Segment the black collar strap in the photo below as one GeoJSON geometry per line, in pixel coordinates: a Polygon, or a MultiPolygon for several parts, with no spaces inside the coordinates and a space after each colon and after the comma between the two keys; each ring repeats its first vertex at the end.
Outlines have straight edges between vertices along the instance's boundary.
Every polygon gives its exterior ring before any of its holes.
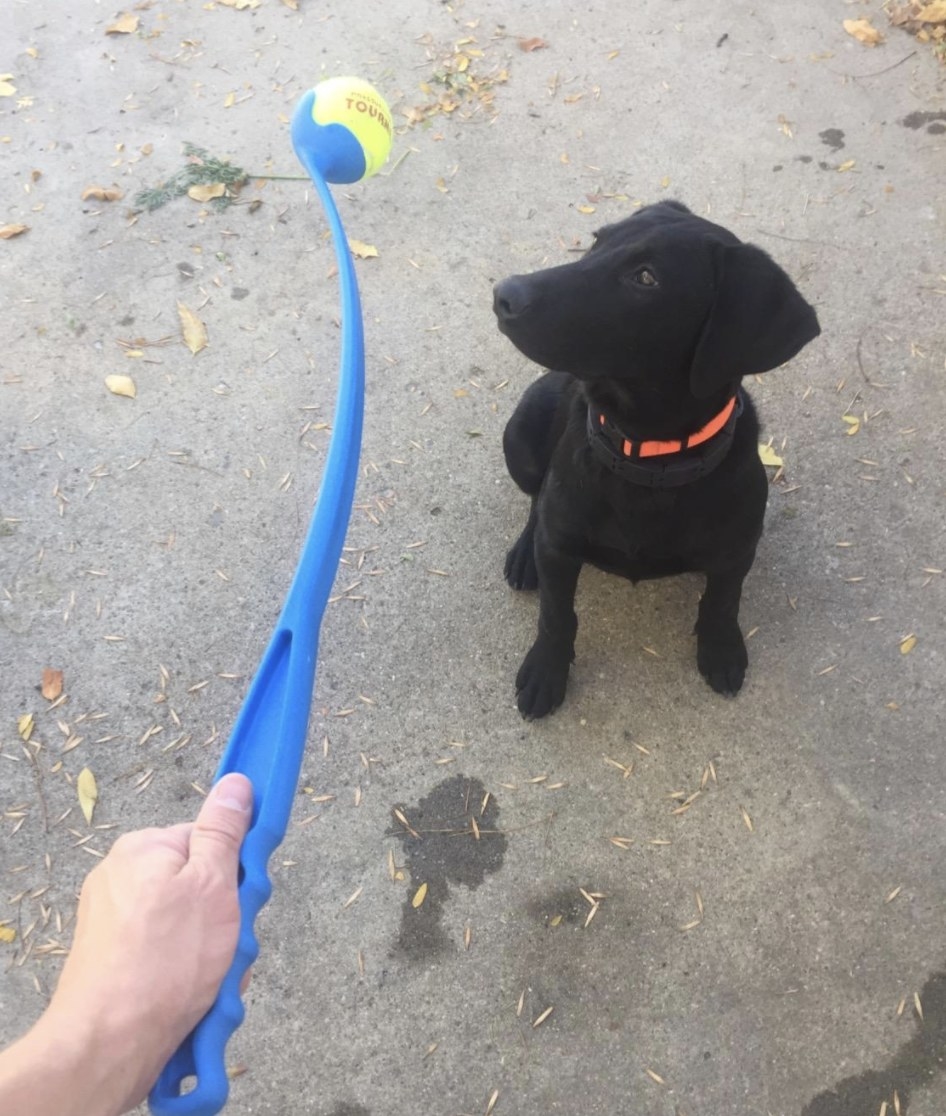
{"type": "Polygon", "coordinates": [[[731,447],[737,419],[745,408],[741,389],[712,420],[697,432],[682,441],[666,442],[634,442],[604,415],[588,406],[587,429],[590,446],[601,464],[630,482],[649,488],[666,488],[682,486],[707,475],[721,463],[731,447]]]}

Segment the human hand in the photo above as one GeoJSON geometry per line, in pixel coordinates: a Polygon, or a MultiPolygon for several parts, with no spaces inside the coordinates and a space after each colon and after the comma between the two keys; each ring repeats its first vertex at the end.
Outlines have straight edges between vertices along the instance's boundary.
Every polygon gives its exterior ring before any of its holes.
{"type": "Polygon", "coordinates": [[[166,1062],[212,1004],[235,953],[240,921],[237,886],[239,850],[251,818],[252,788],[245,776],[229,774],[214,786],[194,823],[137,831],[120,837],[104,860],[85,879],[80,898],[73,946],[43,1024],[67,1029],[74,1043],[77,1032],[87,1037],[93,1050],[83,1071],[99,1080],[97,1103],[84,1112],[121,1113],[143,1100],[166,1062]]]}

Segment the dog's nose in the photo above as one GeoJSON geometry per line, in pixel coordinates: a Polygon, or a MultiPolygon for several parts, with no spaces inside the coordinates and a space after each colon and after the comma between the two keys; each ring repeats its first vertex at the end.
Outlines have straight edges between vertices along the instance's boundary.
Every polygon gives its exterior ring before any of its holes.
{"type": "Polygon", "coordinates": [[[509,321],[522,315],[530,307],[530,295],[526,284],[520,276],[512,276],[497,283],[494,287],[494,300],[493,304],[494,312],[501,321],[509,321]]]}

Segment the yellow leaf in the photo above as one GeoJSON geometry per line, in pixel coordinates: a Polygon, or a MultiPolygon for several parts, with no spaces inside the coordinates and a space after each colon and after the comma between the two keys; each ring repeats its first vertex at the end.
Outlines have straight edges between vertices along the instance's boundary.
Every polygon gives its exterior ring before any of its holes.
{"type": "Polygon", "coordinates": [[[427,882],[421,884],[415,893],[411,901],[412,905],[415,909],[419,908],[423,903],[426,897],[428,889],[427,882]]]}
{"type": "Polygon", "coordinates": [[[666,176],[660,180],[660,186],[663,190],[669,187],[671,181],[670,176],[666,176]]]}
{"type": "Polygon", "coordinates": [[[105,383],[108,390],[114,394],[131,398],[136,398],[136,387],[132,377],[125,375],[114,374],[105,377],[105,383]]]}
{"type": "Polygon", "coordinates": [[[591,205],[580,205],[576,207],[578,211],[584,214],[592,214],[596,212],[596,207],[591,205]]]}
{"type": "Polygon", "coordinates": [[[18,732],[24,741],[29,741],[35,725],[34,719],[32,714],[23,714],[18,718],[17,723],[18,732]]]}
{"type": "Polygon", "coordinates": [[[205,325],[192,310],[179,301],[177,304],[184,343],[194,355],[198,353],[208,345],[208,337],[205,325]]]}
{"type": "Polygon", "coordinates": [[[927,4],[916,13],[912,18],[922,22],[935,23],[939,23],[946,22],[946,0],[932,0],[932,2],[927,4]]]}
{"type": "Polygon", "coordinates": [[[350,250],[354,256],[364,259],[369,258],[376,258],[379,254],[375,246],[353,239],[349,238],[348,243],[350,250]]]}
{"type": "Polygon", "coordinates": [[[849,426],[845,433],[849,436],[857,434],[860,428],[860,419],[855,416],[844,414],[841,419],[849,426]]]}
{"type": "Polygon", "coordinates": [[[16,937],[16,931],[12,926],[4,925],[0,927],[0,942],[8,944],[13,942],[16,937]]]}
{"type": "Polygon", "coordinates": [[[87,768],[83,768],[76,781],[76,785],[79,802],[87,823],[91,824],[93,814],[98,795],[97,785],[93,773],[87,768]]]}
{"type": "Polygon", "coordinates": [[[231,107],[235,104],[236,98],[235,92],[231,91],[226,96],[224,102],[224,107],[227,108],[231,107]]]}
{"type": "Polygon", "coordinates": [[[192,199],[199,202],[205,202],[209,200],[223,196],[226,192],[226,186],[222,183],[214,183],[212,184],[204,184],[191,186],[187,192],[188,196],[192,199]]]}
{"type": "Polygon", "coordinates": [[[908,654],[913,650],[917,643],[917,637],[911,633],[900,642],[900,652],[904,655],[908,654]]]}
{"type": "Polygon", "coordinates": [[[217,0],[221,5],[239,10],[254,9],[260,6],[260,0],[217,0]]]}
{"type": "Polygon", "coordinates": [[[23,224],[7,224],[0,227],[0,239],[10,239],[20,235],[29,230],[30,226],[23,224]]]}
{"type": "Polygon", "coordinates": [[[42,673],[41,693],[44,698],[49,701],[53,701],[60,697],[63,687],[63,672],[50,668],[45,668],[42,673]]]}
{"type": "Polygon", "coordinates": [[[758,447],[759,456],[763,464],[767,466],[780,467],[784,464],[783,460],[775,451],[771,445],[760,443],[758,447]]]}
{"type": "Polygon", "coordinates": [[[289,8],[295,11],[299,11],[299,0],[282,0],[282,3],[289,8]]]}
{"type": "Polygon", "coordinates": [[[858,41],[867,46],[874,46],[883,41],[883,36],[877,29],[873,27],[869,19],[861,19],[853,20],[849,19],[843,21],[844,30],[858,41]]]}
{"type": "Polygon", "coordinates": [[[855,160],[851,159],[844,162],[837,167],[838,172],[845,172],[851,170],[855,165],[855,160]]]}
{"type": "Polygon", "coordinates": [[[139,26],[139,17],[131,13],[125,12],[120,14],[115,23],[106,28],[106,35],[131,34],[137,31],[139,26]]]}
{"type": "Polygon", "coordinates": [[[81,200],[85,201],[90,199],[102,201],[112,201],[121,199],[124,196],[122,190],[116,186],[109,187],[105,187],[98,185],[93,185],[84,189],[81,196],[81,200]]]}
{"type": "Polygon", "coordinates": [[[17,88],[8,79],[8,77],[13,75],[9,75],[1,79],[0,80],[0,96],[5,97],[9,97],[15,95],[17,88]]]}

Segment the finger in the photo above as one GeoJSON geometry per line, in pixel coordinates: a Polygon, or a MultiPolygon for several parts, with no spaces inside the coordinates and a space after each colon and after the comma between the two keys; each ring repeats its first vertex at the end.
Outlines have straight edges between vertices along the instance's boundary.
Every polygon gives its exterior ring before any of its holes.
{"type": "Polygon", "coordinates": [[[240,983],[240,994],[244,996],[249,987],[252,977],[252,967],[245,971],[240,983]]]}
{"type": "Polygon", "coordinates": [[[190,860],[204,861],[211,863],[228,876],[236,874],[239,850],[251,820],[253,797],[253,787],[245,776],[238,774],[226,775],[212,788],[195,821],[190,840],[190,860]]]}

